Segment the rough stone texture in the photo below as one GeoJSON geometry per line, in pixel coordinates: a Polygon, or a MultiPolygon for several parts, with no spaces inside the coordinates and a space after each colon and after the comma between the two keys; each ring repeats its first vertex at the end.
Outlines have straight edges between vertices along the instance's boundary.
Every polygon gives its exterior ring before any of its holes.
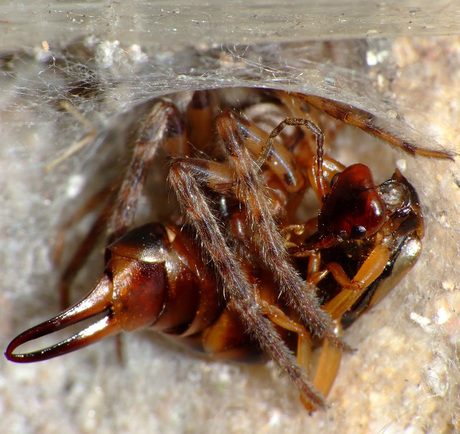
{"type": "MultiPolygon", "coordinates": [[[[459,375],[458,347],[460,338],[459,235],[460,175],[457,163],[414,159],[388,149],[380,143],[363,157],[378,167],[386,154],[401,168],[420,193],[426,218],[426,237],[422,257],[412,272],[379,306],[359,320],[347,333],[346,339],[357,351],[344,357],[339,376],[329,397],[330,409],[309,416],[299,402],[296,390],[270,366],[243,366],[197,358],[159,337],[144,332],[123,338],[124,364],[117,362],[114,341],[108,340],[74,354],[42,363],[21,366],[1,360],[0,365],[0,420],[5,432],[87,433],[91,432],[234,433],[322,432],[341,433],[373,432],[444,433],[459,431],[459,375]]],[[[54,158],[57,151],[55,139],[63,133],[67,139],[81,136],[81,126],[53,105],[24,105],[22,91],[4,98],[0,121],[2,144],[0,151],[1,192],[5,199],[0,210],[2,248],[1,252],[0,333],[3,348],[16,333],[58,313],[58,296],[54,290],[58,273],[50,258],[58,226],[74,198],[73,188],[90,176],[83,168],[108,148],[94,146],[45,176],[43,166],[54,158]]],[[[390,82],[385,74],[374,76],[386,92],[393,92],[404,116],[414,127],[447,147],[459,151],[458,130],[460,95],[460,40],[456,37],[397,39],[390,41],[385,55],[394,60],[395,74],[390,82]]],[[[26,90],[29,77],[37,77],[42,65],[34,71],[30,66],[21,76],[26,90]]],[[[93,277],[83,277],[78,285],[88,288],[93,277]]],[[[45,86],[43,94],[50,99],[50,88],[45,86]]],[[[3,91],[10,84],[6,79],[3,91]]]]}

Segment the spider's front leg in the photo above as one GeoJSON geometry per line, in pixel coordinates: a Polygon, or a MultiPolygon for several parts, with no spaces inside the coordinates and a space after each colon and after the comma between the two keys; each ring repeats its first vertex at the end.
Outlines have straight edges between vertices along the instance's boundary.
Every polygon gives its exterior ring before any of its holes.
{"type": "MultiPolygon", "coordinates": [[[[217,120],[217,129],[224,141],[231,162],[235,171],[236,179],[235,193],[239,200],[244,203],[248,218],[248,224],[255,232],[253,241],[263,262],[269,267],[273,274],[280,291],[299,316],[301,324],[314,334],[326,338],[336,345],[343,349],[348,349],[347,345],[340,339],[334,331],[328,314],[322,309],[316,297],[316,288],[303,280],[292,265],[285,245],[285,241],[273,216],[273,212],[270,208],[271,202],[266,193],[266,189],[261,181],[260,170],[244,144],[256,140],[252,136],[254,131],[248,121],[240,117],[234,112],[226,111],[217,120]]],[[[266,152],[266,142],[259,138],[260,150],[261,154],[266,152]]],[[[268,151],[267,164],[278,154],[268,151]]],[[[294,173],[294,169],[289,172],[294,173]]],[[[294,162],[290,165],[295,166],[294,162]]]]}
{"type": "Polygon", "coordinates": [[[214,210],[204,189],[211,188],[219,192],[228,189],[235,191],[239,190],[238,180],[234,180],[234,169],[222,163],[203,160],[179,158],[173,161],[170,170],[169,179],[177,195],[182,208],[190,224],[194,227],[205,251],[210,258],[221,280],[228,306],[236,311],[247,328],[248,332],[268,355],[272,359],[286,372],[299,389],[304,399],[317,407],[325,406],[324,399],[314,388],[308,380],[306,374],[298,364],[275,328],[273,322],[265,316],[263,310],[257,301],[255,285],[251,283],[242,259],[235,254],[235,249],[230,246],[228,238],[225,234],[225,228],[214,210]]]}

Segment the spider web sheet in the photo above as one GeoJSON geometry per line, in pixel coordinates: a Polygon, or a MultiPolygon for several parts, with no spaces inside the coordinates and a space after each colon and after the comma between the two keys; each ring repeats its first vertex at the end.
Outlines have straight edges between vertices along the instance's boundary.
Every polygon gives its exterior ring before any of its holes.
{"type": "MultiPolygon", "coordinates": [[[[268,2],[248,7],[230,3],[197,8],[195,2],[140,4],[135,8],[101,1],[77,6],[72,2],[59,2],[59,7],[33,8],[27,1],[3,11],[2,22],[0,96],[0,189],[3,201],[0,211],[0,282],[0,341],[3,347],[18,333],[59,312],[57,285],[59,270],[51,259],[58,228],[95,190],[122,169],[131,127],[149,99],[173,92],[221,87],[267,87],[320,95],[349,103],[373,113],[382,126],[425,147],[435,147],[433,136],[444,149],[458,150],[460,38],[426,36],[451,32],[457,16],[451,2],[422,3],[414,9],[401,2],[376,5],[372,2],[350,2],[336,6],[292,1],[291,8],[268,2]],[[47,172],[44,167],[94,129],[97,136],[82,149],[47,172]],[[390,36],[415,34],[413,38],[355,39],[373,35],[390,36]]],[[[68,356],[43,363],[20,366],[2,360],[0,374],[0,419],[9,432],[132,432],[141,429],[153,432],[356,432],[357,426],[364,432],[446,432],[459,430],[458,352],[460,321],[459,268],[459,163],[412,159],[360,134],[347,133],[330,152],[346,165],[359,160],[370,165],[379,181],[390,177],[396,164],[419,192],[425,215],[426,231],[422,256],[414,269],[386,299],[351,328],[345,338],[358,351],[345,357],[330,397],[331,409],[310,416],[304,411],[293,388],[270,366],[242,366],[197,358],[145,332],[124,338],[125,365],[117,364],[113,340],[106,341],[68,356]]],[[[75,298],[87,292],[100,272],[102,254],[99,249],[89,262],[96,265],[78,279],[75,298]]],[[[69,234],[70,251],[85,230],[86,221],[69,234]]]]}

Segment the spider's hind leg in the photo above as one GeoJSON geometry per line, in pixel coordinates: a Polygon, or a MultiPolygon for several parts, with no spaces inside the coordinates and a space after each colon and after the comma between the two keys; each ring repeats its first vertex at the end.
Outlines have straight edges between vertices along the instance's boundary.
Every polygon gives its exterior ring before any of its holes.
{"type": "Polygon", "coordinates": [[[159,147],[165,147],[172,155],[182,155],[188,152],[188,143],[183,121],[173,104],[161,100],[156,102],[145,116],[133,143],[132,159],[121,182],[106,186],[90,198],[58,232],[54,255],[55,262],[59,262],[66,231],[88,214],[92,212],[102,203],[102,208],[99,212],[88,233],[78,246],[64,270],[59,283],[61,304],[61,308],[68,308],[69,288],[70,284],[95,246],[98,239],[108,229],[109,243],[122,235],[133,222],[137,202],[142,192],[147,174],[157,153],[159,147]]]}
{"type": "Polygon", "coordinates": [[[119,238],[129,227],[133,223],[137,202],[141,195],[147,176],[160,147],[168,147],[173,155],[183,155],[188,153],[188,141],[183,121],[174,105],[160,99],[147,114],[139,130],[134,142],[132,158],[118,193],[113,213],[109,221],[108,228],[109,242],[119,238]]]}

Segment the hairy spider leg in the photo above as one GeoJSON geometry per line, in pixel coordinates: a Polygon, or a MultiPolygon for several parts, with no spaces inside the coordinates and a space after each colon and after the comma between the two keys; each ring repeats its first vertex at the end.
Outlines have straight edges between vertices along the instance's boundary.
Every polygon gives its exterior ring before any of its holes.
{"type": "Polygon", "coordinates": [[[347,104],[313,95],[306,95],[298,93],[292,93],[297,97],[308,102],[313,106],[335,118],[353,126],[357,127],[370,134],[383,140],[393,146],[400,149],[408,154],[434,158],[456,160],[452,157],[457,154],[437,150],[420,148],[414,144],[404,140],[398,137],[375,124],[375,117],[370,113],[347,104]]]}
{"type": "Polygon", "coordinates": [[[137,201],[140,195],[148,172],[160,146],[168,151],[171,156],[186,155],[190,150],[190,145],[183,122],[176,109],[170,102],[161,101],[154,104],[144,117],[133,143],[133,155],[122,184],[118,185],[114,184],[104,188],[88,199],[86,203],[59,230],[54,254],[54,258],[57,263],[60,258],[65,230],[73,225],[100,204],[104,203],[103,207],[90,229],[75,251],[60,277],[60,303],[62,309],[69,307],[69,287],[70,283],[94,247],[97,241],[108,229],[109,239],[108,244],[124,233],[132,222],[137,201]]]}
{"type": "Polygon", "coordinates": [[[189,151],[184,124],[175,107],[170,103],[163,101],[158,101],[152,108],[145,118],[134,143],[133,156],[119,191],[115,208],[108,225],[109,242],[116,240],[125,232],[133,222],[136,208],[136,204],[142,192],[148,172],[160,146],[167,146],[173,150],[173,155],[186,155],[189,151]]]}
{"type": "MultiPolygon", "coordinates": [[[[227,164],[197,159],[187,159],[184,165],[188,166],[189,173],[193,173],[192,179],[199,180],[199,184],[220,192],[232,191],[235,195],[239,184],[235,184],[235,172],[227,164]]],[[[256,291],[257,301],[262,303],[264,314],[268,315],[272,322],[285,329],[298,333],[298,363],[304,370],[309,378],[311,358],[311,340],[310,335],[305,328],[291,320],[277,307],[260,298],[256,291]]],[[[285,188],[294,192],[298,190],[303,192],[305,185],[303,176],[296,166],[291,154],[281,143],[275,142],[273,146],[273,152],[267,164],[273,173],[282,181],[291,180],[285,188]]],[[[233,327],[237,321],[231,316],[231,311],[227,311],[219,318],[218,322],[210,327],[203,338],[203,345],[207,351],[217,356],[229,357],[228,352],[224,352],[227,346],[221,337],[228,334],[228,327],[233,327]]],[[[321,388],[320,392],[325,396],[329,391],[336,374],[340,357],[340,350],[328,342],[324,344],[324,353],[321,357],[321,362],[314,379],[321,388]],[[332,353],[335,357],[330,357],[332,353]]],[[[245,137],[244,146],[256,156],[266,145],[269,135],[250,123],[245,123],[248,133],[245,137]]],[[[303,399],[304,405],[311,410],[315,409],[310,400],[303,399]]],[[[233,117],[229,120],[233,123],[235,114],[231,112],[225,112],[222,117],[228,113],[233,117]]],[[[339,336],[340,326],[334,325],[335,333],[339,336]]],[[[239,355],[241,349],[237,348],[231,350],[239,355]]],[[[304,120],[293,125],[305,125],[304,120]]],[[[233,155],[233,151],[229,149],[229,154],[233,155]]],[[[187,207],[187,214],[192,211],[187,207]]],[[[276,136],[281,131],[279,127],[276,136]]],[[[239,123],[244,119],[238,118],[239,123]]],[[[276,135],[271,135],[273,140],[276,135]]],[[[220,132],[224,139],[224,134],[220,132]]],[[[260,246],[254,249],[258,250],[260,246]]]]}
{"type": "Polygon", "coordinates": [[[302,369],[296,362],[292,354],[288,349],[269,318],[265,317],[263,311],[257,302],[255,285],[251,283],[242,263],[228,244],[224,235],[224,229],[219,219],[212,210],[207,197],[203,190],[209,182],[204,170],[207,160],[197,165],[196,160],[179,158],[173,161],[169,173],[169,179],[178,197],[179,202],[190,224],[194,227],[205,250],[211,259],[221,279],[228,306],[238,312],[239,316],[246,326],[250,335],[259,343],[268,356],[276,362],[280,368],[286,371],[291,380],[295,383],[306,400],[311,402],[316,406],[321,407],[325,405],[323,397],[316,392],[302,369]]]}
{"type": "MultiPolygon", "coordinates": [[[[320,204],[329,192],[328,184],[326,178],[332,179],[335,174],[343,171],[345,166],[323,155],[323,138],[322,131],[314,124],[307,119],[299,118],[287,118],[278,125],[270,134],[264,151],[270,156],[273,141],[286,126],[305,126],[312,131],[316,138],[317,144],[317,158],[311,156],[307,169],[309,179],[320,204]]],[[[307,373],[308,378],[312,378],[311,369],[311,362],[312,343],[310,335],[305,328],[288,317],[281,309],[262,300],[262,305],[267,316],[277,325],[287,330],[297,333],[298,337],[297,352],[297,358],[299,365],[303,366],[307,373]]],[[[327,396],[337,375],[342,355],[342,351],[330,338],[326,337],[323,341],[320,358],[317,364],[314,376],[312,381],[315,388],[323,396],[327,396]]],[[[324,271],[320,272],[320,254],[311,251],[309,264],[308,275],[313,277],[307,279],[307,283],[313,287],[328,274],[324,271]]],[[[331,315],[334,333],[336,338],[342,337],[341,315],[337,318],[331,315]]],[[[309,411],[314,411],[316,407],[302,397],[300,398],[304,405],[309,411]]],[[[305,228],[313,226],[311,221],[305,223],[305,228]]],[[[324,310],[331,314],[324,306],[324,310]]]]}
{"type": "MultiPolygon", "coordinates": [[[[257,163],[252,159],[246,146],[249,135],[248,127],[249,123],[232,111],[226,111],[219,116],[216,122],[218,131],[223,140],[236,174],[235,195],[245,204],[250,226],[254,228],[256,233],[253,241],[264,262],[269,266],[280,289],[280,294],[284,295],[289,303],[298,314],[303,325],[307,328],[320,336],[329,338],[333,343],[344,349],[349,347],[334,334],[328,315],[322,310],[316,298],[315,287],[306,283],[299,275],[290,262],[283,238],[273,217],[270,207],[270,202],[265,191],[265,187],[260,181],[260,172],[257,163]]],[[[270,160],[272,154],[271,150],[266,160],[270,160]]]]}

